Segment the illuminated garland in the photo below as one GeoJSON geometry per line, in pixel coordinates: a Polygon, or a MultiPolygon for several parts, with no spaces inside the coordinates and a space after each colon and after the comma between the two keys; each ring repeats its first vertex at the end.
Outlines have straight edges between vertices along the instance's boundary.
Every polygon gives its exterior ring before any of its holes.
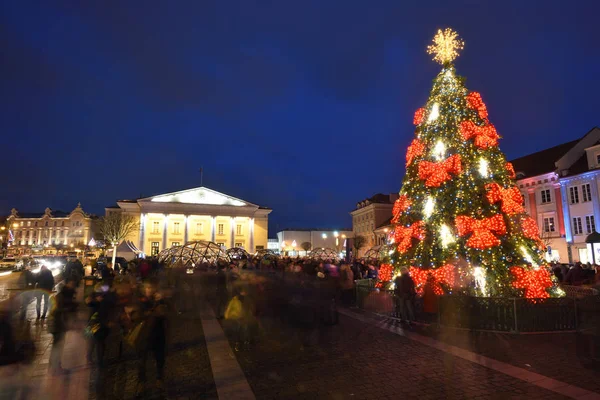
{"type": "Polygon", "coordinates": [[[538,248],[543,249],[546,247],[540,238],[540,234],[537,222],[533,218],[529,217],[523,217],[521,221],[521,226],[524,236],[535,241],[538,248]]]}
{"type": "Polygon", "coordinates": [[[463,139],[468,140],[474,137],[474,143],[477,147],[485,149],[493,146],[497,146],[500,137],[493,124],[487,124],[483,126],[478,126],[472,121],[463,121],[460,125],[460,132],[463,139]]]}
{"type": "Polygon", "coordinates": [[[403,212],[407,210],[411,205],[411,200],[405,195],[400,195],[398,199],[396,200],[394,204],[392,213],[393,217],[391,221],[393,223],[397,223],[399,219],[403,212]]]}
{"type": "Polygon", "coordinates": [[[481,95],[477,92],[470,92],[466,98],[468,107],[472,109],[477,110],[480,118],[487,120],[488,116],[487,108],[482,100],[481,95]]]}
{"type": "Polygon", "coordinates": [[[381,264],[378,275],[379,280],[383,282],[387,282],[392,280],[393,274],[393,266],[390,264],[381,264]]]}
{"type": "Polygon", "coordinates": [[[516,177],[516,175],[513,164],[509,162],[506,162],[505,167],[509,174],[509,176],[511,179],[515,179],[516,177]]]}
{"type": "Polygon", "coordinates": [[[414,238],[420,240],[424,239],[425,233],[424,225],[423,221],[418,221],[407,227],[404,227],[398,224],[395,228],[395,232],[394,237],[397,248],[400,253],[406,253],[407,250],[412,247],[412,239],[414,238]]]}
{"type": "Polygon", "coordinates": [[[513,287],[520,289],[525,289],[525,297],[530,299],[543,298],[548,298],[549,296],[547,289],[553,286],[552,280],[548,270],[544,267],[529,270],[516,266],[512,266],[510,271],[514,278],[513,287]]]}
{"type": "Polygon", "coordinates": [[[484,249],[500,245],[501,241],[493,234],[504,235],[506,232],[506,226],[502,215],[497,214],[491,217],[478,220],[468,216],[457,216],[455,220],[458,236],[464,236],[472,232],[471,237],[467,240],[466,245],[469,247],[479,249],[484,249]]]}
{"type": "Polygon", "coordinates": [[[522,213],[526,212],[522,204],[523,200],[520,192],[517,187],[503,188],[498,183],[490,183],[485,186],[487,192],[486,196],[491,205],[497,202],[503,203],[501,208],[503,212],[509,215],[522,213]]]}
{"type": "Polygon", "coordinates": [[[426,180],[425,185],[429,187],[438,187],[443,183],[451,179],[451,174],[457,175],[462,172],[462,167],[460,155],[455,154],[440,162],[421,161],[418,166],[418,175],[421,180],[426,180]]]}
{"type": "Polygon", "coordinates": [[[414,280],[417,293],[423,293],[424,287],[428,280],[431,279],[432,289],[436,295],[443,295],[444,292],[440,284],[444,284],[451,287],[454,285],[455,275],[455,266],[448,264],[436,269],[429,269],[427,270],[410,266],[409,273],[414,280]]]}
{"type": "Polygon", "coordinates": [[[420,108],[418,109],[417,109],[414,115],[413,122],[414,125],[417,126],[421,124],[424,121],[425,117],[425,110],[424,108],[420,108]]]}
{"type": "Polygon", "coordinates": [[[425,144],[423,143],[418,139],[414,139],[409,146],[406,155],[406,166],[410,165],[415,158],[420,156],[423,155],[425,148],[425,144]]]}

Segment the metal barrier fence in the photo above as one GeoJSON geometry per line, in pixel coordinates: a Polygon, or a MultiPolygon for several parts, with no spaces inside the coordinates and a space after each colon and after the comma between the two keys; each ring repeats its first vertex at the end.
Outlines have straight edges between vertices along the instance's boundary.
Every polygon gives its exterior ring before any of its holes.
{"type": "MultiPolygon", "coordinates": [[[[441,326],[473,330],[515,332],[538,332],[573,331],[581,327],[583,320],[592,321],[593,315],[600,314],[600,297],[568,297],[539,300],[535,302],[521,298],[493,298],[462,296],[442,296],[438,298],[437,318],[419,312],[422,308],[422,299],[417,297],[415,306],[417,319],[426,322],[430,322],[434,319],[441,326]]],[[[393,291],[380,290],[365,282],[357,282],[356,289],[356,307],[381,314],[397,317],[395,302],[395,297],[393,291]]],[[[594,321],[593,326],[597,325],[594,321]]]]}

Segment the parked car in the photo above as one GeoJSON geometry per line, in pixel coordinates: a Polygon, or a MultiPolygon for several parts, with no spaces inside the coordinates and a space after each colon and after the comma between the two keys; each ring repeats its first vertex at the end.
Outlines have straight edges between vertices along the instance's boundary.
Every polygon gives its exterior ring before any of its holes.
{"type": "MultiPolygon", "coordinates": [[[[126,269],[128,264],[125,258],[121,257],[116,257],[115,262],[115,264],[118,264],[119,270],[126,269]]],[[[96,268],[97,268],[102,265],[106,265],[111,262],[112,262],[112,258],[110,257],[99,257],[97,260],[97,264],[96,268]]],[[[92,271],[93,274],[96,271],[92,271]]]]}

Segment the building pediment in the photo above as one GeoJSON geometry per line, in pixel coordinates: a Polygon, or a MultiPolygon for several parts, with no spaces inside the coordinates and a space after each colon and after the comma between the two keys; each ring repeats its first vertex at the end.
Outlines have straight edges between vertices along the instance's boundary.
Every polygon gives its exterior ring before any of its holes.
{"type": "Polygon", "coordinates": [[[139,202],[166,203],[172,203],[202,205],[225,206],[242,207],[258,207],[257,205],[247,202],[229,195],[212,190],[205,187],[200,187],[177,192],[162,194],[139,200],[139,202]]]}

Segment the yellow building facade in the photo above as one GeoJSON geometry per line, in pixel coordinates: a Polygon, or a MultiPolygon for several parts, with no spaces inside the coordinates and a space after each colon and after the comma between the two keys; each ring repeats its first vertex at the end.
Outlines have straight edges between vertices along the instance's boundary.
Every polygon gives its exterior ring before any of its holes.
{"type": "Polygon", "coordinates": [[[165,249],[192,241],[202,240],[215,242],[225,248],[241,247],[250,253],[267,248],[268,236],[268,215],[273,210],[203,187],[191,189],[134,200],[119,200],[116,207],[107,208],[106,213],[121,212],[134,216],[139,224],[139,230],[130,234],[127,240],[132,242],[144,255],[153,256],[165,249]]]}

